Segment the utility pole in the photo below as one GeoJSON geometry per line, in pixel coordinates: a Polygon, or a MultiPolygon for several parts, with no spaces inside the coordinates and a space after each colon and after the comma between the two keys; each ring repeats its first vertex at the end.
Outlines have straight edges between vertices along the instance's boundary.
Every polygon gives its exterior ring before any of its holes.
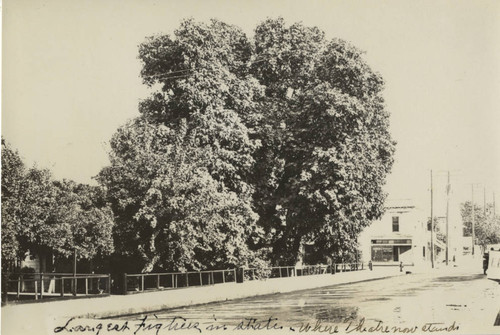
{"type": "Polygon", "coordinates": [[[430,252],[431,258],[431,265],[433,269],[434,267],[434,235],[433,230],[434,232],[433,213],[433,178],[432,169],[430,173],[431,181],[431,186],[430,190],[431,194],[431,216],[430,220],[431,234],[431,248],[430,252]]]}
{"type": "Polygon", "coordinates": [[[475,217],[474,198],[474,186],[472,183],[472,207],[471,211],[472,219],[472,256],[474,256],[474,247],[475,241],[474,243],[475,237],[475,217]]]}
{"type": "Polygon", "coordinates": [[[448,267],[449,259],[449,195],[451,186],[450,183],[450,173],[448,170],[447,179],[447,184],[446,191],[447,195],[446,214],[446,255],[445,253],[446,264],[448,267]]]}
{"type": "Polygon", "coordinates": [[[73,251],[73,295],[76,296],[77,292],[77,288],[76,271],[77,258],[76,253],[76,247],[73,251]]]}

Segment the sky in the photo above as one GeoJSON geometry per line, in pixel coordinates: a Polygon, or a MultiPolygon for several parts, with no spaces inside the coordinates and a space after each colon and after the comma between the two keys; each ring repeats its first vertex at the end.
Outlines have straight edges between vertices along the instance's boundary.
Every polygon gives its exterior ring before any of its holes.
{"type": "Polygon", "coordinates": [[[268,17],[283,17],[289,25],[299,21],[309,26],[316,26],[323,30],[328,38],[337,37],[348,41],[366,52],[365,58],[372,68],[381,74],[386,83],[384,94],[387,109],[391,115],[390,131],[397,143],[394,166],[385,186],[389,199],[411,199],[418,206],[427,210],[430,205],[430,177],[433,170],[434,210],[439,216],[445,212],[446,171],[450,171],[452,192],[451,200],[456,210],[459,202],[471,199],[473,190],[475,201],[482,206],[486,189],[486,201],[491,202],[495,191],[498,214],[500,206],[500,1],[280,1],[276,0],[232,1],[133,1],[3,0],[2,80],[2,135],[20,154],[26,164],[50,169],[56,179],[68,178],[83,183],[96,183],[92,178],[108,163],[109,140],[116,129],[138,114],[138,102],[149,94],[139,76],[141,65],[137,57],[139,44],[148,36],[159,34],[172,34],[182,19],[190,17],[202,21],[216,18],[239,26],[251,37],[256,25],[268,17]]]}

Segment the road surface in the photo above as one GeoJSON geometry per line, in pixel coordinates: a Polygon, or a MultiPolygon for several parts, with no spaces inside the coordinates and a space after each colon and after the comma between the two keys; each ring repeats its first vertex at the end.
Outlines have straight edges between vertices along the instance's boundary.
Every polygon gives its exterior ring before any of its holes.
{"type": "Polygon", "coordinates": [[[500,327],[492,327],[500,307],[500,285],[487,279],[481,273],[462,272],[458,269],[446,269],[423,274],[411,274],[404,276],[351,284],[347,284],[290,293],[264,296],[235,301],[231,301],[160,311],[153,314],[127,316],[122,319],[139,320],[147,316],[147,320],[168,324],[174,320],[179,326],[184,320],[188,322],[199,322],[199,327],[204,333],[207,327],[223,327],[231,333],[237,330],[270,330],[274,332],[293,333],[317,332],[332,333],[336,330],[340,333],[417,333],[463,333],[476,334],[491,333],[500,334],[500,327]]]}

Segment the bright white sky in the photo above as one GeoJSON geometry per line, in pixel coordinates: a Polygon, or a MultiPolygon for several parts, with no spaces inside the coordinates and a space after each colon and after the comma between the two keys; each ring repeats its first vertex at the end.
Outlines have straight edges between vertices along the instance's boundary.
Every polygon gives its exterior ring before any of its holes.
{"type": "Polygon", "coordinates": [[[107,164],[108,141],[118,126],[137,115],[138,100],[148,95],[139,78],[140,64],[137,58],[137,47],[147,36],[160,33],[172,33],[182,19],[189,16],[202,21],[213,17],[242,27],[249,35],[264,18],[282,16],[290,24],[298,21],[321,28],[330,37],[340,37],[366,51],[366,58],[373,69],[381,73],[386,82],[385,98],[391,117],[391,132],[398,143],[394,168],[386,186],[390,198],[412,198],[425,209],[430,205],[430,169],[435,171],[435,203],[438,214],[444,213],[444,170],[451,170],[451,180],[456,202],[471,197],[471,183],[476,183],[475,198],[482,206],[484,186],[487,201],[492,202],[492,193],[496,192],[498,214],[500,206],[500,1],[372,1],[368,2],[326,1],[117,1],[67,1],[3,0],[3,73],[2,134],[18,150],[27,164],[50,168],[56,178],[67,178],[87,183],[107,164]]]}

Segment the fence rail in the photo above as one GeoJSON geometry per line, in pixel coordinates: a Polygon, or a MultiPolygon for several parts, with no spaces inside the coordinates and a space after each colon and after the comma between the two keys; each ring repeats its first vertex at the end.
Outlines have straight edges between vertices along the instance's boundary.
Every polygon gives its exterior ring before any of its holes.
{"type": "Polygon", "coordinates": [[[301,276],[324,274],[334,274],[340,272],[357,271],[366,269],[362,263],[336,263],[338,264],[326,265],[316,265],[299,267],[291,266],[286,266],[272,267],[260,269],[256,268],[247,268],[243,269],[244,280],[252,280],[273,278],[277,278],[301,276]]]}
{"type": "Polygon", "coordinates": [[[193,271],[185,272],[152,273],[130,274],[124,273],[122,281],[123,281],[122,294],[140,293],[150,291],[164,290],[195,286],[205,286],[232,282],[233,283],[251,280],[279,278],[326,274],[334,274],[338,272],[357,271],[366,269],[362,263],[341,263],[329,265],[318,265],[298,267],[294,266],[283,266],[264,268],[246,268],[222,270],[193,271]]]}
{"type": "Polygon", "coordinates": [[[124,274],[123,283],[123,293],[126,294],[156,290],[174,289],[183,287],[212,285],[221,283],[236,282],[236,269],[229,269],[227,270],[197,271],[181,272],[159,273],[124,274]]]}
{"type": "Polygon", "coordinates": [[[5,301],[14,301],[35,300],[51,298],[68,298],[103,295],[109,295],[111,286],[111,278],[109,274],[77,274],[75,275],[67,273],[32,273],[30,274],[22,274],[10,276],[10,278],[18,277],[15,279],[10,279],[6,281],[5,293],[3,297],[5,301]]]}
{"type": "MultiPolygon", "coordinates": [[[[263,268],[247,268],[216,270],[157,273],[123,274],[121,290],[115,293],[127,294],[151,291],[165,290],[196,286],[203,286],[227,283],[234,283],[254,280],[293,277],[326,274],[335,274],[339,272],[357,271],[366,269],[362,263],[339,263],[330,265],[317,265],[297,267],[293,266],[282,266],[263,268]]],[[[5,301],[37,300],[51,298],[68,298],[103,295],[111,295],[111,276],[107,274],[78,274],[74,275],[69,273],[31,273],[11,275],[6,284],[5,301]]]]}

